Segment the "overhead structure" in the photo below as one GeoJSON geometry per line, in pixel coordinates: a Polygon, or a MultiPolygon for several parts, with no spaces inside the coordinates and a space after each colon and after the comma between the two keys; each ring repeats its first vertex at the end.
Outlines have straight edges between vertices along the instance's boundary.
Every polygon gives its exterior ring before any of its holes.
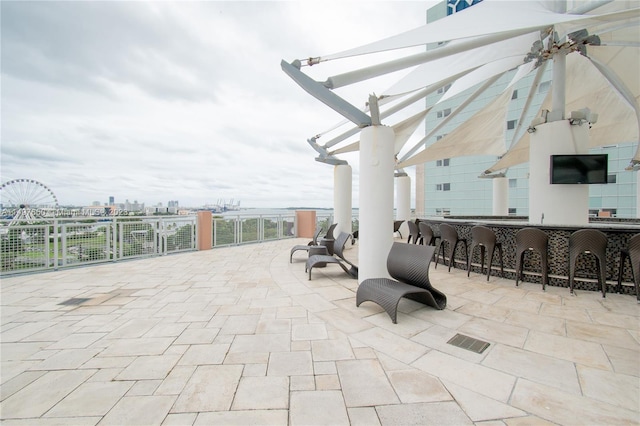
{"type": "MultiPolygon", "coordinates": [[[[360,150],[360,240],[363,244],[368,233],[375,234],[386,225],[380,220],[363,220],[363,216],[373,215],[388,216],[387,208],[392,208],[393,197],[374,193],[381,188],[389,188],[385,179],[393,180],[393,173],[380,177],[374,170],[386,170],[388,161],[393,162],[396,169],[428,161],[458,156],[491,154],[508,158],[511,147],[523,160],[521,144],[505,140],[506,121],[503,112],[513,84],[531,72],[541,76],[541,68],[553,61],[550,111],[536,114],[541,117],[528,131],[542,125],[575,117],[579,125],[586,124],[597,130],[596,115],[604,131],[576,132],[565,126],[549,126],[544,133],[554,135],[550,128],[561,129],[564,135],[578,135],[580,145],[638,143],[640,123],[639,89],[640,5],[637,1],[586,1],[567,13],[566,1],[517,1],[484,0],[469,8],[448,17],[385,39],[325,56],[310,56],[281,63],[282,70],[307,92],[332,109],[354,126],[323,142],[333,131],[315,132],[307,141],[319,155],[318,160],[334,165],[341,161],[337,156],[354,150],[360,150]],[[446,85],[451,85],[451,92],[443,95],[436,105],[453,94],[476,88],[451,115],[460,114],[473,98],[483,94],[492,81],[514,69],[514,78],[505,91],[494,100],[489,109],[481,110],[458,129],[426,148],[428,135],[413,145],[398,142],[398,137],[393,131],[396,126],[403,127],[402,138],[407,138],[407,129],[420,127],[421,119],[417,119],[417,124],[407,117],[408,108],[446,85]],[[380,52],[396,52],[398,58],[328,76],[325,81],[316,81],[302,72],[305,66],[321,67],[324,62],[363,56],[373,57],[380,52]],[[348,100],[336,93],[339,89],[348,86],[359,87],[366,82],[369,99],[348,100]],[[388,90],[380,90],[376,78],[400,71],[408,73],[388,90]],[[406,48],[419,47],[426,50],[408,55],[406,48]],[[349,139],[360,132],[362,136],[359,143],[349,139]],[[607,131],[612,127],[624,127],[623,131],[607,131]],[[362,179],[375,179],[374,186],[362,179]],[[572,63],[582,61],[579,70],[572,63]],[[596,80],[607,82],[599,87],[596,80]],[[364,188],[373,192],[363,195],[364,188]],[[592,113],[586,107],[599,109],[592,113]],[[438,45],[427,50],[425,45],[438,45]],[[354,105],[366,105],[364,110],[354,105]]],[[[384,252],[374,260],[383,265],[390,244],[379,242],[377,252],[384,252]]],[[[640,144],[630,162],[629,169],[640,167],[640,144]]],[[[367,263],[374,254],[366,252],[359,259],[367,263]]],[[[552,147],[547,150],[537,150],[539,156],[554,152],[552,147]]],[[[540,186],[530,191],[530,195],[545,190],[540,186]]],[[[526,106],[530,105],[534,91],[530,90],[526,106]]],[[[574,152],[583,152],[589,147],[579,146],[574,152]]],[[[366,279],[368,266],[360,269],[366,279]]],[[[586,198],[582,192],[576,198],[586,198]]]]}
{"type": "MultiPolygon", "coordinates": [[[[319,132],[312,138],[314,149],[335,161],[335,155],[357,149],[357,144],[348,139],[363,128],[372,125],[365,109],[359,109],[353,105],[364,104],[365,99],[349,101],[337,95],[337,89],[401,70],[413,70],[388,90],[380,90],[372,79],[370,93],[379,93],[380,117],[392,126],[406,118],[399,113],[444,85],[454,83],[438,102],[442,102],[455,94],[516,68],[516,76],[510,86],[529,73],[536,71],[546,62],[562,54],[571,59],[567,71],[567,113],[587,106],[585,102],[599,98],[592,93],[593,77],[608,84],[605,89],[608,102],[616,102],[615,112],[600,108],[598,102],[593,104],[600,124],[592,127],[591,146],[638,142],[640,121],[639,92],[640,42],[639,38],[640,5],[635,1],[599,1],[581,2],[580,7],[565,13],[556,11],[560,1],[529,1],[507,2],[496,0],[485,0],[463,11],[412,30],[358,47],[327,55],[294,60],[290,63],[282,61],[282,69],[308,92],[356,126],[323,144],[319,132]],[[301,71],[308,66],[321,66],[325,62],[366,55],[372,57],[379,52],[398,51],[398,59],[329,76],[323,81],[315,81],[301,71]],[[437,43],[442,46],[421,53],[403,56],[407,48],[437,43]],[[586,75],[578,77],[574,67],[575,57],[580,57],[583,69],[587,67],[586,75]],[[614,123],[625,128],[625,132],[608,133],[603,123],[614,123]],[[403,103],[402,107],[394,109],[393,102],[403,103]],[[569,87],[575,83],[576,91],[569,87]]],[[[425,139],[404,150],[409,153],[398,153],[399,167],[456,155],[505,154],[513,144],[505,140],[503,128],[490,143],[483,142],[487,149],[477,146],[477,138],[464,142],[459,140],[462,132],[452,133],[442,139],[433,153],[423,154],[425,139]],[[453,154],[441,147],[454,143],[460,147],[453,154]]],[[[640,149],[630,160],[630,167],[640,164],[640,149]]],[[[478,128],[474,134],[486,135],[478,128]]]]}

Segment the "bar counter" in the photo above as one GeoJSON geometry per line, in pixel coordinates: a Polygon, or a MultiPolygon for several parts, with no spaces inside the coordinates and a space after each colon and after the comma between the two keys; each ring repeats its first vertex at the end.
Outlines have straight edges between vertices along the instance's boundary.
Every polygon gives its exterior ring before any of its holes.
{"type": "MultiPolygon", "coordinates": [[[[606,262],[607,292],[616,292],[620,259],[620,250],[627,247],[629,239],[640,231],[640,220],[636,219],[605,221],[601,217],[593,220],[587,225],[580,226],[543,224],[530,224],[525,217],[512,218],[483,216],[485,217],[432,217],[416,219],[427,224],[433,229],[435,235],[439,235],[439,223],[446,223],[455,227],[460,239],[466,239],[470,249],[471,245],[471,227],[482,224],[496,232],[497,242],[502,243],[505,278],[515,279],[516,251],[515,234],[522,228],[531,227],[543,230],[549,236],[548,263],[549,285],[564,287],[569,287],[569,235],[580,229],[596,229],[604,233],[608,239],[606,254],[606,262]]],[[[594,255],[582,255],[577,260],[574,288],[599,292],[594,255]]],[[[529,251],[524,257],[522,281],[541,283],[540,255],[529,251]]],[[[630,262],[624,264],[622,294],[635,294],[630,262]]],[[[466,265],[463,244],[458,244],[454,257],[455,261],[454,266],[466,270],[466,265]]],[[[472,258],[472,274],[480,274],[480,249],[476,248],[472,258]]],[[[499,252],[496,250],[492,266],[492,276],[500,276],[499,252]]],[[[485,254],[485,269],[489,255],[485,254]]],[[[439,238],[436,244],[440,244],[439,238]]]]}

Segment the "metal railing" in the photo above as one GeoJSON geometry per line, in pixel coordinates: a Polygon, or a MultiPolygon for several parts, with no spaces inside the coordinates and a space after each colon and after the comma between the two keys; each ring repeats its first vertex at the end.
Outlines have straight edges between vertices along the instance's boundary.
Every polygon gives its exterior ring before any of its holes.
{"type": "Polygon", "coordinates": [[[295,213],[289,215],[261,215],[255,216],[238,214],[238,215],[222,217],[216,216],[213,217],[213,247],[221,247],[225,246],[252,243],[288,238],[292,238],[296,235],[295,220],[295,213]]]}
{"type": "Polygon", "coordinates": [[[119,217],[94,219],[90,218],[60,219],[43,219],[31,224],[26,223],[9,225],[9,221],[0,221],[0,274],[4,275],[45,270],[56,270],[61,268],[107,262],[133,258],[163,255],[196,249],[196,216],[145,216],[143,217],[119,217]]]}
{"type": "MultiPolygon", "coordinates": [[[[35,223],[13,224],[9,226],[10,220],[0,220],[0,275],[7,275],[34,272],[148,257],[197,250],[197,215],[181,215],[177,216],[146,216],[42,219],[35,223]]],[[[261,242],[295,237],[297,233],[295,213],[288,215],[238,215],[223,217],[213,216],[213,247],[220,247],[261,242]]],[[[333,221],[332,213],[319,212],[316,223],[326,229],[333,221]]],[[[355,215],[352,220],[352,231],[358,230],[358,219],[355,215]]]]}

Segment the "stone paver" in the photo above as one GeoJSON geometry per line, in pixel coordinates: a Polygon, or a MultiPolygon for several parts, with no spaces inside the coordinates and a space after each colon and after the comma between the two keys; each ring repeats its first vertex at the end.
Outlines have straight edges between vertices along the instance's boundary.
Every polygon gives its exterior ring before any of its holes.
{"type": "MultiPolygon", "coordinates": [[[[633,296],[582,291],[572,297],[566,288],[549,287],[544,293],[539,284],[523,283],[516,288],[513,281],[494,277],[488,284],[478,273],[467,278],[466,271],[431,267],[431,282],[448,296],[448,308],[441,312],[406,299],[399,303],[398,324],[392,324],[387,314],[371,302],[355,307],[356,282],[338,269],[314,271],[311,282],[304,272],[303,257],[289,264],[289,248],[307,239],[295,239],[4,278],[0,283],[0,422],[4,425],[202,425],[219,424],[318,425],[473,424],[491,426],[602,424],[640,424],[640,307],[633,296]],[[481,355],[447,343],[457,332],[491,343],[481,355]],[[91,298],[84,306],[67,306],[58,304],[74,296],[91,298]]],[[[357,264],[357,245],[345,252],[357,264]]]]}

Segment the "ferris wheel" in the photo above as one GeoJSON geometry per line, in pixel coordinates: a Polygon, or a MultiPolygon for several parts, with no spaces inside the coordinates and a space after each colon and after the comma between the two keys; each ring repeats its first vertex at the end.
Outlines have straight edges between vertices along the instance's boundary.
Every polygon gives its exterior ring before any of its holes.
{"type": "Polygon", "coordinates": [[[7,215],[12,217],[11,224],[21,221],[31,222],[38,219],[52,214],[54,210],[58,207],[58,200],[52,190],[45,185],[33,179],[14,179],[3,183],[0,187],[0,204],[3,216],[7,215]]]}

